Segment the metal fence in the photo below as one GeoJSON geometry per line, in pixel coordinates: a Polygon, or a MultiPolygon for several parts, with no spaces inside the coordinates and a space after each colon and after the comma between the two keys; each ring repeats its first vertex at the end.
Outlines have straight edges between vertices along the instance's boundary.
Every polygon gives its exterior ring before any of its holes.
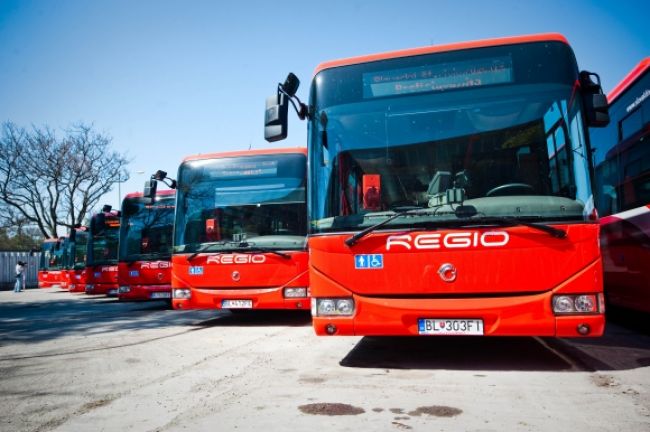
{"type": "Polygon", "coordinates": [[[15,282],[15,267],[18,261],[22,261],[27,263],[25,277],[26,275],[26,287],[38,287],[38,282],[37,276],[38,274],[38,268],[40,257],[40,253],[35,253],[31,256],[29,252],[4,252],[0,251],[0,289],[13,289],[15,282]]]}

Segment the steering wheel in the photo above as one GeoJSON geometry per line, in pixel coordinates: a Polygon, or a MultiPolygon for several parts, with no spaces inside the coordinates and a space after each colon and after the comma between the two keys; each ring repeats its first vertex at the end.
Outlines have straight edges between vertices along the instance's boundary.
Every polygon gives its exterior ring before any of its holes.
{"type": "Polygon", "coordinates": [[[524,183],[507,183],[495,187],[489,190],[485,195],[486,197],[495,196],[522,195],[520,194],[534,193],[534,189],[531,185],[524,183]]]}

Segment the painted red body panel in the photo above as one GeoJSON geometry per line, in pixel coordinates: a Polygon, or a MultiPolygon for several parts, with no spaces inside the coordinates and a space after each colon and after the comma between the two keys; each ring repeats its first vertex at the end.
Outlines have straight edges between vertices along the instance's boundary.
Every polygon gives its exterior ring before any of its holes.
{"type": "Polygon", "coordinates": [[[221,308],[222,300],[252,300],[253,309],[310,309],[309,298],[285,299],[282,292],[285,287],[308,287],[308,252],[287,251],[291,258],[287,259],[269,253],[263,254],[225,254],[220,256],[265,256],[265,263],[242,263],[222,264],[208,261],[210,255],[199,255],[189,263],[186,255],[173,255],[172,288],[192,288],[192,299],[173,299],[173,305],[175,309],[208,308],[221,308]],[[203,275],[189,275],[189,266],[203,266],[203,275]],[[240,275],[237,281],[233,276],[234,271],[240,275]]]}
{"type": "Polygon", "coordinates": [[[568,44],[567,40],[563,35],[555,33],[548,33],[546,34],[540,34],[490,39],[422,47],[361,56],[324,62],[317,66],[314,75],[325,69],[396,58],[454,51],[468,49],[516,44],[538,42],[556,41],[568,44]]]}
{"type": "Polygon", "coordinates": [[[84,293],[86,285],[87,277],[87,268],[77,270],[68,270],[69,286],[69,291],[77,293],[84,293]]]}
{"type": "Polygon", "coordinates": [[[293,148],[281,148],[267,149],[249,150],[226,152],[213,153],[193,155],[184,158],[183,162],[190,161],[223,158],[228,158],[246,156],[252,156],[265,155],[289,153],[294,153],[307,154],[307,149],[303,147],[297,147],[293,148]]]}
{"type": "Polygon", "coordinates": [[[650,313],[650,205],[605,217],[601,219],[602,232],[601,239],[604,270],[608,299],[613,304],[650,313]]]}
{"type": "Polygon", "coordinates": [[[594,224],[559,226],[568,232],[567,239],[556,239],[545,233],[525,227],[435,231],[443,238],[451,233],[499,231],[508,233],[509,241],[501,247],[483,247],[420,249],[392,246],[387,250],[387,238],[392,235],[410,235],[413,240],[420,234],[428,235],[432,232],[376,232],[349,249],[343,241],[351,234],[314,236],[309,239],[311,288],[313,297],[354,297],[356,310],[353,317],[313,317],[316,334],[325,335],[325,325],[335,324],[338,335],[418,335],[417,320],[421,318],[463,318],[483,319],[486,335],[525,335],[578,337],[576,326],[581,323],[589,324],[592,330],[590,336],[600,336],[604,328],[604,315],[579,315],[557,318],[551,310],[551,296],[560,293],[602,293],[602,262],[598,242],[599,226],[594,224]],[[354,254],[383,254],[383,270],[355,269],[354,254]],[[443,263],[451,263],[457,268],[457,279],[451,283],[443,282],[437,271],[443,263]]]}
{"type": "Polygon", "coordinates": [[[38,284],[39,288],[50,288],[54,286],[64,287],[65,280],[64,277],[64,271],[58,270],[52,270],[46,271],[42,270],[38,272],[38,284]]]}
{"type": "Polygon", "coordinates": [[[650,56],[644,59],[623,78],[610,92],[607,96],[608,102],[610,104],[614,103],[618,97],[634,84],[636,80],[646,73],[647,70],[650,69],[650,56]]]}
{"type": "Polygon", "coordinates": [[[85,290],[86,294],[98,294],[117,295],[118,283],[118,265],[99,265],[97,266],[90,266],[86,268],[86,285],[85,290]],[[89,285],[92,285],[92,289],[89,289],[89,285]],[[110,294],[108,293],[114,291],[114,293],[110,294]]]}
{"type": "Polygon", "coordinates": [[[132,263],[120,262],[118,265],[118,286],[130,286],[130,291],[127,293],[120,292],[117,297],[121,300],[150,300],[152,293],[169,293],[171,299],[171,261],[137,261],[132,263]],[[137,275],[132,274],[137,271],[137,275]]]}

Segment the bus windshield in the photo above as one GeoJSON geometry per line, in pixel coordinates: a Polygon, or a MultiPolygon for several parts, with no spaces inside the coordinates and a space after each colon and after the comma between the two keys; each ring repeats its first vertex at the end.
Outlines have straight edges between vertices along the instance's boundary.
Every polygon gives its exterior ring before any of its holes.
{"type": "Polygon", "coordinates": [[[94,230],[91,226],[91,231],[88,240],[88,266],[107,265],[113,265],[117,264],[119,238],[120,222],[119,217],[113,216],[107,216],[102,226],[94,230]]]}
{"type": "Polygon", "coordinates": [[[85,268],[86,264],[87,249],[88,237],[88,231],[77,231],[75,235],[75,241],[70,244],[74,247],[73,254],[73,269],[78,270],[85,268]]]}
{"type": "Polygon", "coordinates": [[[303,154],[289,153],[221,158],[187,161],[180,166],[178,177],[176,227],[174,239],[174,252],[195,252],[202,249],[206,243],[211,244],[210,250],[225,250],[245,244],[249,246],[289,250],[301,250],[305,248],[306,225],[306,159],[303,154]]]}
{"type": "Polygon", "coordinates": [[[593,208],[580,99],[575,85],[578,75],[575,59],[569,47],[558,41],[492,47],[390,59],[323,70],[314,78],[310,104],[315,113],[310,121],[310,162],[313,166],[311,182],[310,229],[313,233],[358,230],[373,225],[404,209],[423,208],[411,217],[395,218],[389,226],[452,224],[459,219],[454,209],[461,204],[482,216],[529,218],[538,221],[583,221],[593,208]]]}
{"type": "Polygon", "coordinates": [[[151,260],[156,259],[170,259],[171,253],[175,197],[171,196],[156,196],[154,203],[146,203],[142,197],[125,198],[122,210],[121,238],[119,252],[119,261],[151,260]]]}
{"type": "Polygon", "coordinates": [[[60,270],[64,267],[65,261],[65,248],[64,248],[61,240],[56,241],[48,241],[43,243],[39,266],[39,270],[52,271],[60,270]]]}

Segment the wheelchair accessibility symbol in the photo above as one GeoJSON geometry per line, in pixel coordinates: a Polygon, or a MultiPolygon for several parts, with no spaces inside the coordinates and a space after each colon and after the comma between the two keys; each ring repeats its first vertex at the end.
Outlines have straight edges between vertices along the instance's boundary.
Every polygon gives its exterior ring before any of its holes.
{"type": "Polygon", "coordinates": [[[383,254],[361,254],[359,255],[355,255],[355,269],[383,269],[383,254]]]}

